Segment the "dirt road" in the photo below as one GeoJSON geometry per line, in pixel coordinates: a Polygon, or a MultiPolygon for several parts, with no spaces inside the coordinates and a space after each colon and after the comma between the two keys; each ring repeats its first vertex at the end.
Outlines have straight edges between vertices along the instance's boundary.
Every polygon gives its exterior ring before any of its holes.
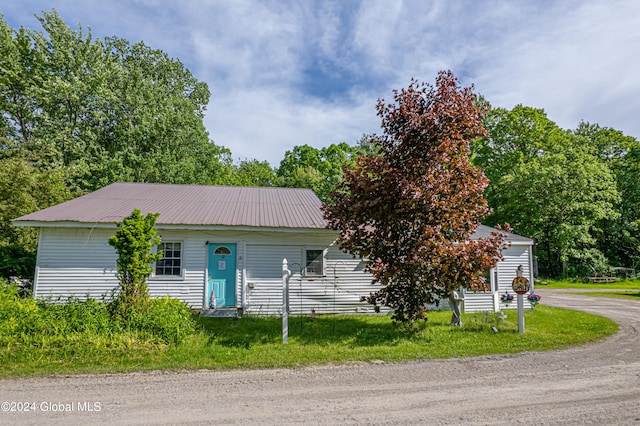
{"type": "Polygon", "coordinates": [[[556,306],[567,306],[610,317],[620,323],[622,331],[604,342],[563,351],[407,363],[308,368],[296,370],[271,370],[216,372],[209,371],[82,376],[0,380],[0,401],[33,403],[36,412],[0,412],[0,424],[288,424],[293,423],[334,424],[591,424],[640,425],[640,303],[626,303],[626,310],[620,310],[621,302],[610,299],[583,297],[542,289],[543,303],[556,306]]]}

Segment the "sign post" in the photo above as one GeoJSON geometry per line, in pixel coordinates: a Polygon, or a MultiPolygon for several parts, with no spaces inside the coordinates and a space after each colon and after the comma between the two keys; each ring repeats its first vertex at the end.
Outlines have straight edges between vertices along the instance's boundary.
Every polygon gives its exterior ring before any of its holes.
{"type": "Polygon", "coordinates": [[[520,334],[524,334],[524,296],[530,289],[530,284],[528,279],[523,276],[523,268],[520,264],[516,270],[516,277],[512,282],[512,288],[517,295],[518,323],[518,330],[520,334]]]}
{"type": "Polygon", "coordinates": [[[285,257],[282,264],[282,295],[283,293],[282,308],[283,311],[282,316],[282,340],[283,344],[288,344],[288,308],[289,278],[291,273],[288,269],[288,263],[285,257]]]}

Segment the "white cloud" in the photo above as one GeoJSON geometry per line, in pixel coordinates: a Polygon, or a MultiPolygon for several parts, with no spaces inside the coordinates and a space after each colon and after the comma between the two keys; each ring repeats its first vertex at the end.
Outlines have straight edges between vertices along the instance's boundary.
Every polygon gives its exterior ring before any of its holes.
{"type": "Polygon", "coordinates": [[[622,0],[602,2],[597,0],[543,1],[505,1],[381,0],[345,1],[244,0],[232,1],[90,0],[27,0],[3,4],[5,19],[14,27],[22,25],[40,29],[32,14],[55,7],[68,24],[75,28],[79,22],[99,37],[114,35],[136,42],[140,40],[181,60],[198,79],[208,82],[212,97],[205,120],[212,140],[231,149],[234,158],[256,158],[277,165],[288,148],[305,143],[319,147],[343,141],[354,143],[362,134],[378,131],[380,121],[375,112],[376,98],[392,99],[391,89],[406,87],[411,77],[432,83],[439,69],[452,69],[465,86],[475,82],[476,89],[495,105],[510,108],[519,103],[547,110],[549,118],[565,128],[575,128],[582,119],[621,130],[630,136],[640,137],[640,80],[636,76],[640,58],[640,2],[622,0]]]}
{"type": "Polygon", "coordinates": [[[529,22],[521,17],[520,22],[528,24],[514,30],[509,38],[493,44],[487,61],[479,65],[478,86],[494,104],[508,108],[520,103],[545,109],[549,117],[564,128],[575,128],[581,119],[620,129],[633,136],[640,135],[640,126],[623,117],[630,107],[637,111],[640,82],[635,76],[640,56],[640,4],[627,2],[587,3],[580,2],[569,8],[551,11],[556,13],[534,16],[529,22]]]}
{"type": "Polygon", "coordinates": [[[243,90],[211,105],[205,121],[211,130],[210,136],[216,143],[232,148],[234,159],[255,158],[268,161],[274,166],[278,165],[286,150],[290,150],[296,145],[308,144],[318,148],[345,141],[353,145],[363,133],[371,133],[378,128],[378,120],[375,114],[375,99],[358,100],[353,105],[340,105],[326,104],[315,99],[309,99],[305,102],[292,102],[288,97],[290,93],[259,89],[249,91],[243,90]]]}

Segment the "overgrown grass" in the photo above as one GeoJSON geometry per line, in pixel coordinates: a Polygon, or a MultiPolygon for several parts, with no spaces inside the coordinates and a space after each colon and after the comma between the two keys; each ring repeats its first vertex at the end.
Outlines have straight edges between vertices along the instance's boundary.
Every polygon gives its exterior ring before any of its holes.
{"type": "MultiPolygon", "coordinates": [[[[533,311],[526,312],[526,334],[517,333],[517,312],[509,311],[504,321],[495,314],[463,314],[464,327],[449,326],[451,312],[432,312],[427,323],[420,323],[411,328],[395,325],[386,316],[321,316],[314,321],[307,317],[291,317],[289,325],[289,344],[283,345],[281,336],[282,324],[280,318],[247,317],[240,319],[197,318],[197,332],[188,335],[179,343],[170,343],[153,337],[153,333],[122,329],[108,324],[99,305],[86,304],[86,312],[77,312],[63,321],[63,315],[43,318],[36,311],[43,308],[34,302],[14,305],[9,316],[5,311],[8,307],[6,301],[0,305],[0,377],[8,376],[117,372],[165,369],[217,369],[295,367],[311,365],[369,362],[375,360],[395,362],[423,359],[463,357],[555,349],[598,340],[615,332],[618,326],[610,320],[592,315],[540,305],[533,311]],[[42,332],[45,326],[59,331],[55,333],[42,332]]],[[[79,310],[79,306],[61,309],[79,310]]]]}
{"type": "Polygon", "coordinates": [[[626,279],[610,283],[592,283],[577,279],[549,279],[544,278],[535,281],[537,288],[573,288],[596,289],[636,289],[640,292],[640,278],[626,279]]]}
{"type": "Polygon", "coordinates": [[[195,322],[189,309],[184,303],[168,298],[151,299],[145,313],[124,322],[110,312],[109,304],[91,299],[84,301],[70,299],[62,303],[51,303],[20,297],[15,285],[10,286],[0,281],[0,375],[21,374],[90,370],[93,365],[100,364],[103,357],[109,358],[135,356],[137,352],[154,351],[179,343],[195,331],[195,322]]]}

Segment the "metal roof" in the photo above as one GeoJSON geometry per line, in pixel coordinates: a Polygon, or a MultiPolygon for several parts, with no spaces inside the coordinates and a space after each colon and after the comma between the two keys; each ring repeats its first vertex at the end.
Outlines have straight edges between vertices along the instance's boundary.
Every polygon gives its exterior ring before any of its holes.
{"type": "Polygon", "coordinates": [[[137,183],[114,183],[96,191],[58,205],[20,217],[14,222],[45,222],[114,223],[131,214],[136,207],[142,214],[161,212],[156,224],[161,225],[239,226],[281,228],[325,228],[326,224],[321,209],[322,203],[310,189],[261,187],[209,186],[137,183]]]}
{"type": "MultiPolygon", "coordinates": [[[[496,229],[488,226],[483,225],[479,225],[474,234],[472,239],[476,240],[491,237],[492,232],[496,231],[496,229]]],[[[533,244],[533,240],[529,238],[522,236],[509,232],[504,231],[500,231],[507,235],[507,240],[513,243],[528,244],[533,244]]]]}
{"type": "MultiPolygon", "coordinates": [[[[18,218],[13,221],[17,225],[42,226],[50,225],[62,226],[66,223],[112,224],[130,215],[136,207],[143,214],[160,212],[157,224],[161,226],[184,225],[207,227],[212,226],[286,228],[309,229],[326,229],[326,223],[321,210],[322,203],[312,190],[297,188],[214,186],[137,183],[114,183],[103,188],[80,197],[18,218]]],[[[480,224],[471,239],[488,238],[495,229],[480,224]]],[[[509,242],[516,243],[532,244],[534,240],[507,232],[509,242]]]]}

